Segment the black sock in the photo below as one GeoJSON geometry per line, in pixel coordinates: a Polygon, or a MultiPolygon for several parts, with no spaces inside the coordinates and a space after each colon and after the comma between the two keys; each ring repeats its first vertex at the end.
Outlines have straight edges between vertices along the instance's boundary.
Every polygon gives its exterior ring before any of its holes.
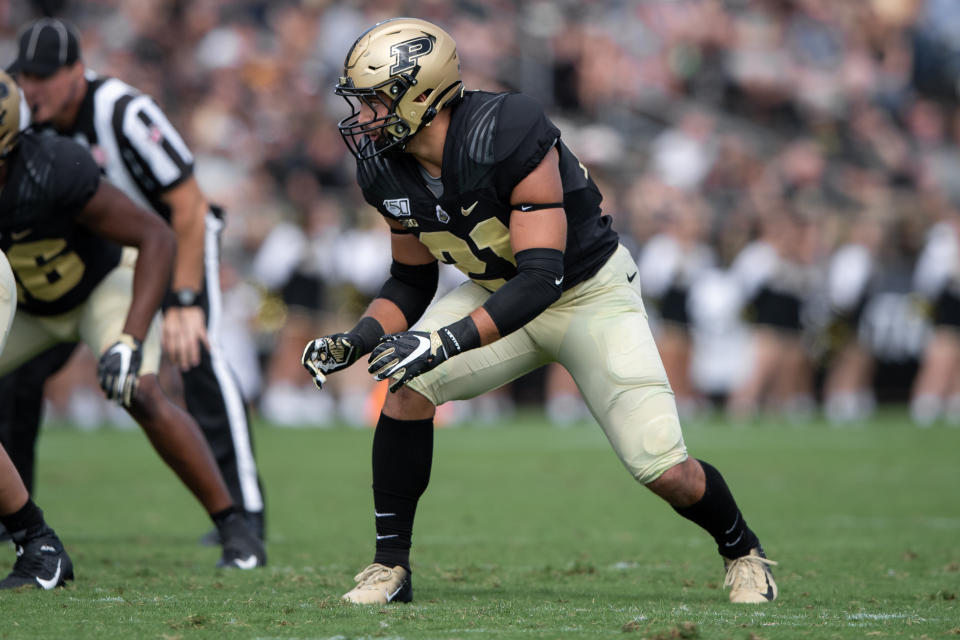
{"type": "Polygon", "coordinates": [[[42,510],[29,498],[24,506],[12,514],[4,515],[0,515],[0,521],[6,529],[12,535],[23,531],[32,530],[39,530],[46,527],[42,510]]]}
{"type": "Polygon", "coordinates": [[[235,505],[231,505],[231,506],[215,513],[209,514],[214,524],[218,530],[221,530],[231,516],[235,514],[241,514],[242,512],[240,508],[235,505]]]}
{"type": "Polygon", "coordinates": [[[373,484],[377,538],[374,562],[391,567],[399,565],[410,571],[409,553],[411,545],[413,522],[418,501],[428,485],[432,465],[433,443],[433,419],[404,421],[381,414],[375,433],[372,450],[373,484]]]}
{"type": "Polygon", "coordinates": [[[704,495],[697,503],[685,508],[673,507],[680,515],[696,523],[713,536],[718,545],[718,551],[722,556],[733,559],[749,554],[750,549],[760,546],[758,538],[748,527],[731,493],[719,471],[711,465],[700,460],[706,479],[706,487],[704,495]]]}

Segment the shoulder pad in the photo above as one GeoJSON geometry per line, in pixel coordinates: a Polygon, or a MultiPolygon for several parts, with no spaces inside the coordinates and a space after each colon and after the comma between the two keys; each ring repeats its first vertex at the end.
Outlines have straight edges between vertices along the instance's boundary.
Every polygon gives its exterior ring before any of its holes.
{"type": "Polygon", "coordinates": [[[21,133],[18,152],[25,170],[32,180],[40,182],[44,188],[51,172],[50,168],[60,142],[66,139],[46,129],[36,130],[31,129],[21,133]]]}
{"type": "Polygon", "coordinates": [[[487,165],[491,164],[495,161],[494,152],[494,142],[498,127],[500,109],[508,94],[479,94],[478,97],[484,98],[482,102],[468,114],[464,122],[464,127],[466,134],[464,141],[464,147],[470,160],[476,163],[487,165]]]}
{"type": "Polygon", "coordinates": [[[495,161],[499,162],[517,151],[524,142],[540,142],[544,139],[556,139],[560,134],[546,116],[541,103],[533,97],[520,93],[504,94],[505,98],[501,112],[500,124],[495,137],[496,142],[493,150],[495,161]]]}

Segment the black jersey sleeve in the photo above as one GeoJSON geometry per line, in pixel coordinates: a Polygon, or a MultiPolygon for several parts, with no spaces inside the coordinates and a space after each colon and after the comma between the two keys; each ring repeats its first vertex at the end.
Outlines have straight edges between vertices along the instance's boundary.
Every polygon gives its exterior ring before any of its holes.
{"type": "Polygon", "coordinates": [[[523,94],[510,94],[504,99],[497,119],[498,123],[493,146],[494,161],[496,168],[496,186],[498,193],[504,200],[508,200],[513,188],[536,168],[560,137],[560,131],[548,118],[538,100],[523,94]]]}
{"type": "Polygon", "coordinates": [[[51,191],[52,199],[61,210],[77,213],[85,207],[98,189],[101,175],[99,168],[87,149],[78,143],[68,138],[58,136],[51,137],[48,143],[53,160],[53,169],[48,187],[51,191]]]}

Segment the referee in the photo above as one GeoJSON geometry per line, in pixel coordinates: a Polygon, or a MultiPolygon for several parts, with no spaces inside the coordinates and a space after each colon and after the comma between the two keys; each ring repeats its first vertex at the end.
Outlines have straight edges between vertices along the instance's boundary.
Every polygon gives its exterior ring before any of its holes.
{"type": "MultiPolygon", "coordinates": [[[[36,126],[49,126],[87,146],[107,178],[134,201],[161,216],[173,227],[177,240],[177,252],[171,284],[164,304],[163,346],[167,356],[181,370],[187,409],[199,425],[212,450],[235,503],[244,507],[253,530],[263,538],[263,493],[253,451],[246,404],[217,342],[222,307],[219,268],[220,235],[224,225],[223,212],[206,201],[193,174],[193,155],[153,99],[121,81],[86,70],[81,59],[80,40],[73,26],[59,19],[43,18],[24,27],[18,35],[18,56],[11,69],[16,74],[36,126]]],[[[65,362],[65,354],[49,353],[15,371],[16,385],[0,385],[0,406],[13,401],[18,437],[10,452],[18,469],[33,466],[33,448],[39,424],[43,380],[65,362]]]]}

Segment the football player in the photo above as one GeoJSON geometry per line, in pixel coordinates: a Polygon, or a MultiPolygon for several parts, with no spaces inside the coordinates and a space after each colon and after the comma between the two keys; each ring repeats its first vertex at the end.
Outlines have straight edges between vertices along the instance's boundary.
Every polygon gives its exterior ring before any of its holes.
{"type": "MultiPolygon", "coordinates": [[[[193,174],[193,156],[181,137],[151,97],[117,79],[87,71],[81,57],[80,42],[73,26],[59,19],[41,18],[20,30],[18,59],[13,64],[35,124],[50,126],[90,148],[107,178],[133,200],[171,225],[178,241],[172,279],[163,304],[163,348],[182,373],[185,404],[208,442],[234,501],[244,509],[248,519],[262,539],[264,503],[252,442],[246,404],[219,344],[219,325],[222,312],[219,273],[219,240],[224,224],[222,209],[209,206],[193,174]]],[[[19,468],[30,468],[33,461],[17,459],[30,456],[38,428],[40,393],[18,403],[16,413],[24,416],[17,425],[19,441],[14,460],[19,468]]],[[[61,364],[52,353],[16,373],[22,387],[34,387],[61,364]]],[[[215,536],[207,536],[206,541],[216,543],[215,536]]]]}
{"type": "Polygon", "coordinates": [[[176,248],[174,234],[159,217],[144,211],[101,177],[98,166],[84,147],[62,136],[19,131],[19,89],[10,76],[0,71],[0,244],[15,274],[19,310],[10,329],[10,338],[0,358],[1,376],[57,343],[83,341],[99,356],[98,379],[108,398],[123,406],[142,427],[156,450],[207,510],[223,540],[223,553],[218,566],[252,568],[265,563],[264,547],[249,528],[241,510],[235,506],[210,451],[195,422],[164,395],[156,376],[160,355],[159,320],[155,316],[168,282],[176,248]],[[135,267],[121,261],[122,246],[138,248],[135,267]]]}
{"type": "Polygon", "coordinates": [[[349,50],[336,92],[352,105],[352,114],[339,123],[340,132],[358,162],[358,180],[367,201],[381,213],[392,230],[392,275],[354,328],[309,342],[302,359],[317,384],[369,353],[369,372],[391,385],[375,432],[372,451],[376,539],[374,562],[356,576],[357,586],[343,596],[350,602],[375,604],[412,600],[410,545],[416,506],[428,483],[432,463],[433,419],[437,404],[480,395],[551,361],[559,362],[573,375],[590,409],[629,472],[683,515],[708,531],[717,542],[734,602],[768,602],[778,591],[758,537],[750,530],[718,470],[687,455],[673,396],[646,321],[635,263],[600,210],[601,196],[587,169],[576,159],[536,101],[521,94],[463,90],[455,42],[444,30],[424,20],[401,18],[379,23],[361,35],[349,50]],[[438,261],[456,265],[470,280],[429,306],[437,285],[438,261]]]}
{"type": "MultiPolygon", "coordinates": [[[[26,488],[4,448],[0,444],[0,522],[10,532],[17,549],[17,558],[12,572],[0,582],[0,589],[5,589],[29,586],[52,589],[74,578],[72,562],[55,532],[45,521],[42,510],[32,501],[26,488]]],[[[16,282],[5,255],[0,251],[0,354],[3,350],[16,308],[16,282]]]]}

